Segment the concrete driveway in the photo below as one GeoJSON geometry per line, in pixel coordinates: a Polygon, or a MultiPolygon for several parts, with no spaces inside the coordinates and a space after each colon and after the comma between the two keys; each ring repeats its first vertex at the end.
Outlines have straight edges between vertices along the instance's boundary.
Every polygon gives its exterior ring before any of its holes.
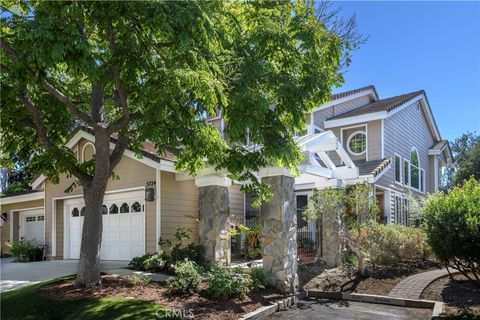
{"type": "MultiPolygon", "coordinates": [[[[20,263],[12,262],[13,258],[2,258],[0,261],[0,292],[1,292],[44,281],[56,278],[74,274],[77,272],[77,268],[78,260],[62,260],[46,261],[26,263],[20,263]]],[[[102,271],[106,271],[125,267],[128,265],[128,261],[101,261],[101,265],[102,271]]]]}
{"type": "Polygon", "coordinates": [[[289,320],[293,319],[300,320],[320,319],[325,320],[417,320],[430,320],[432,315],[432,309],[421,309],[387,305],[349,301],[317,300],[303,300],[299,301],[298,306],[272,314],[264,319],[289,320]]]}

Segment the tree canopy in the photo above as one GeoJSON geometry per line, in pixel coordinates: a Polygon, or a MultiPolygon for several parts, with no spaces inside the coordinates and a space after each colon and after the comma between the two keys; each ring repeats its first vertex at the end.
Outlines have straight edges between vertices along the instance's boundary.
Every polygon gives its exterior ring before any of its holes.
{"type": "Polygon", "coordinates": [[[231,2],[227,1],[193,2],[47,2],[7,1],[2,4],[3,11],[10,13],[2,18],[2,115],[1,130],[4,154],[14,151],[22,158],[31,159],[32,167],[54,180],[64,171],[88,182],[94,174],[93,163],[80,164],[64,144],[76,126],[81,125],[119,135],[117,146],[122,143],[139,153],[142,141],[148,139],[156,144],[160,153],[167,148],[176,148],[178,158],[177,167],[196,173],[206,157],[211,165],[228,170],[233,177],[239,179],[253,178],[248,172],[268,164],[277,164],[293,168],[300,156],[292,138],[294,130],[301,130],[305,125],[304,112],[329,100],[331,87],[342,83],[341,66],[353,44],[328,28],[316,14],[313,2],[231,2]],[[217,108],[221,110],[228,124],[225,132],[228,145],[214,128],[204,122],[205,115],[216,113],[217,108]],[[248,129],[250,143],[260,144],[264,147],[253,153],[247,153],[243,147],[248,129]]]}
{"type": "Polygon", "coordinates": [[[454,157],[454,165],[448,168],[445,176],[447,185],[460,185],[472,176],[476,179],[480,181],[480,136],[474,132],[467,132],[458,137],[451,145],[452,152],[454,157]]]}

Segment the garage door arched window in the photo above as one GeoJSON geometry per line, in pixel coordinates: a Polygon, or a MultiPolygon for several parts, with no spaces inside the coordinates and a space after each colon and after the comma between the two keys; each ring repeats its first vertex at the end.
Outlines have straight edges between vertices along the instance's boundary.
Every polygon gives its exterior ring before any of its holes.
{"type": "Polygon", "coordinates": [[[112,204],[110,207],[109,212],[111,214],[118,214],[118,206],[116,204],[112,204]]]}
{"type": "Polygon", "coordinates": [[[108,209],[106,205],[103,205],[102,208],[102,215],[104,215],[108,214],[108,209]]]}
{"type": "Polygon", "coordinates": [[[79,210],[76,208],[74,208],[71,213],[71,216],[74,217],[78,217],[79,215],[79,210]]]}
{"type": "Polygon", "coordinates": [[[349,152],[353,155],[359,156],[365,153],[366,151],[366,146],[367,140],[366,133],[363,131],[354,131],[349,137],[347,141],[347,148],[349,152]]]}
{"type": "Polygon", "coordinates": [[[143,211],[141,209],[141,204],[140,206],[139,202],[134,202],[131,207],[131,212],[139,212],[143,211]]]}
{"type": "Polygon", "coordinates": [[[129,205],[127,203],[123,203],[120,208],[120,213],[129,213],[129,205]]]}
{"type": "Polygon", "coordinates": [[[82,207],[80,212],[80,216],[84,216],[85,214],[85,207],[82,207]]]}

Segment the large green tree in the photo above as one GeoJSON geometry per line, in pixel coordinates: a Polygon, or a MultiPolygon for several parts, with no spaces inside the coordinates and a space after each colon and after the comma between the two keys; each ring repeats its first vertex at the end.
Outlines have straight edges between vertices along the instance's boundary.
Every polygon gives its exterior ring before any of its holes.
{"type": "Polygon", "coordinates": [[[177,150],[177,168],[195,174],[204,164],[204,160],[219,169],[227,169],[233,179],[252,181],[251,190],[260,192],[265,190],[252,173],[260,167],[271,164],[294,168],[300,155],[292,137],[295,130],[302,130],[305,126],[305,112],[329,100],[331,87],[342,83],[341,67],[350,60],[348,53],[357,40],[349,23],[333,26],[334,14],[316,13],[313,2],[206,1],[84,2],[2,1],[1,88],[2,146],[4,153],[14,152],[56,183],[62,172],[77,178],[75,185],[82,188],[85,202],[85,214],[77,279],[77,286],[92,286],[100,283],[99,255],[102,227],[101,209],[106,186],[127,147],[140,154],[141,142],[147,139],[155,143],[159,153],[169,147],[177,150]],[[74,154],[65,144],[74,128],[80,125],[87,126],[94,132],[96,152],[94,160],[80,164],[74,154]],[[216,108],[220,108],[228,123],[226,130],[228,145],[216,130],[205,122],[205,115],[215,113],[216,108]],[[243,147],[247,130],[250,142],[263,145],[257,151],[248,153],[243,147]],[[113,136],[114,151],[108,146],[113,136]]]}
{"type": "Polygon", "coordinates": [[[445,182],[448,186],[460,185],[472,176],[476,179],[480,181],[480,136],[474,132],[468,132],[463,134],[451,143],[451,147],[454,159],[454,165],[446,169],[445,182]]]}

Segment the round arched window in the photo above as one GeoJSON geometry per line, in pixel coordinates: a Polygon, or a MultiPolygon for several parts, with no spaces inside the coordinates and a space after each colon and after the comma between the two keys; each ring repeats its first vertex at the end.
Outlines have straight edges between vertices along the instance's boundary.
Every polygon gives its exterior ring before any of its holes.
{"type": "Polygon", "coordinates": [[[347,142],[347,147],[349,152],[354,155],[361,155],[366,152],[366,136],[365,132],[361,131],[357,131],[353,133],[352,133],[348,139],[347,142]]]}

